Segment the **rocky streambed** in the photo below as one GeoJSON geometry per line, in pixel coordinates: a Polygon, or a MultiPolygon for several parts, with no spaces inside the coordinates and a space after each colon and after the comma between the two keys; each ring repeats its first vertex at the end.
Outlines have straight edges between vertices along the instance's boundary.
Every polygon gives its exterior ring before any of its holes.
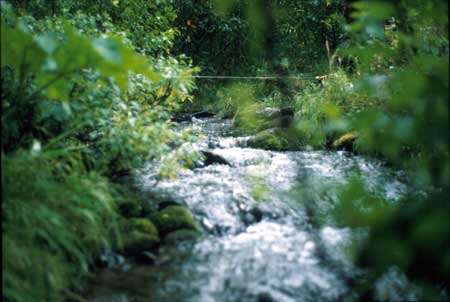
{"type": "MultiPolygon", "coordinates": [[[[394,202],[407,192],[407,183],[403,174],[391,170],[378,161],[342,151],[294,151],[276,152],[246,147],[249,137],[234,137],[230,121],[209,117],[181,123],[181,127],[193,126],[195,131],[204,134],[205,138],[194,146],[205,153],[210,160],[197,168],[180,172],[179,178],[159,180],[155,174],[155,163],[151,163],[141,171],[135,181],[143,194],[185,206],[191,211],[201,231],[200,236],[163,245],[152,265],[124,265],[99,271],[89,286],[87,297],[92,302],[245,302],[354,301],[356,297],[351,288],[358,278],[364,278],[364,272],[353,265],[348,252],[352,242],[363,239],[367,231],[338,227],[330,214],[338,200],[338,190],[355,176],[361,177],[372,192],[394,202]],[[321,216],[321,224],[315,221],[321,216]]],[[[410,300],[415,298],[415,293],[402,273],[393,268],[379,281],[396,287],[381,286],[378,295],[410,300]]]]}

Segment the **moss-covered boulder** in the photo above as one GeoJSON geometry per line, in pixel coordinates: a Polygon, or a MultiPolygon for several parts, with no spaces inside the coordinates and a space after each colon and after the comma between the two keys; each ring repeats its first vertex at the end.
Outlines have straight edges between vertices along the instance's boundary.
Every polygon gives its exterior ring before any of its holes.
{"type": "Polygon", "coordinates": [[[169,244],[175,244],[182,241],[191,240],[198,238],[200,236],[200,232],[195,230],[187,229],[183,229],[175,231],[174,231],[166,235],[164,239],[164,243],[169,244]]]}
{"type": "Polygon", "coordinates": [[[152,250],[158,247],[160,240],[157,234],[146,233],[139,231],[135,230],[126,234],[123,244],[123,251],[128,255],[138,255],[144,251],[152,250]]]}
{"type": "Polygon", "coordinates": [[[159,236],[157,228],[155,226],[149,219],[145,218],[133,218],[125,220],[124,225],[125,231],[137,231],[142,232],[146,234],[150,234],[152,235],[159,236]]]}
{"type": "Polygon", "coordinates": [[[354,144],[358,136],[356,132],[350,132],[343,135],[333,142],[332,146],[333,148],[338,150],[353,151],[354,144]]]}
{"type": "Polygon", "coordinates": [[[297,150],[301,149],[300,141],[293,130],[277,128],[271,128],[258,132],[248,143],[249,147],[268,150],[280,150],[278,151],[287,150],[297,150]]]}
{"type": "Polygon", "coordinates": [[[269,129],[261,131],[256,134],[254,138],[249,141],[249,146],[255,148],[269,150],[280,150],[284,148],[287,143],[284,139],[278,136],[277,133],[278,131],[274,128],[270,129],[269,129]]]}
{"type": "Polygon", "coordinates": [[[149,219],[145,218],[131,218],[129,219],[125,219],[122,221],[123,239],[123,245],[122,249],[127,255],[134,256],[138,255],[144,251],[152,250],[158,247],[160,241],[159,237],[159,233],[157,229],[153,223],[149,219]]]}
{"type": "Polygon", "coordinates": [[[197,230],[198,227],[192,215],[189,210],[185,207],[181,206],[177,206],[169,206],[158,212],[156,214],[154,218],[154,222],[161,236],[164,236],[171,232],[183,229],[197,230]]]}

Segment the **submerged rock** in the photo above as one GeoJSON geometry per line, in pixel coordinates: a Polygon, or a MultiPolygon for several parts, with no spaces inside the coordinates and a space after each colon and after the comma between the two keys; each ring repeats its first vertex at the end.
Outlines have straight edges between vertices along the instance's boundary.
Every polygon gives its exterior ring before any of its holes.
{"type": "Polygon", "coordinates": [[[171,205],[158,212],[155,217],[154,222],[158,229],[161,236],[165,236],[169,233],[182,229],[198,230],[198,227],[192,215],[188,209],[182,206],[177,206],[171,205]]]}

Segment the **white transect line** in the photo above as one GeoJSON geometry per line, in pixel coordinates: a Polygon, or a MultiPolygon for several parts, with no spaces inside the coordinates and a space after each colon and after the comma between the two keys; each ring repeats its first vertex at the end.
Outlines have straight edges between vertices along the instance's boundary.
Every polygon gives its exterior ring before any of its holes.
{"type": "Polygon", "coordinates": [[[164,76],[164,77],[169,79],[174,78],[188,78],[219,79],[259,79],[263,80],[274,79],[296,79],[300,80],[305,79],[316,79],[316,77],[314,76],[305,76],[301,77],[289,76],[212,76],[199,75],[195,76],[164,76]]]}

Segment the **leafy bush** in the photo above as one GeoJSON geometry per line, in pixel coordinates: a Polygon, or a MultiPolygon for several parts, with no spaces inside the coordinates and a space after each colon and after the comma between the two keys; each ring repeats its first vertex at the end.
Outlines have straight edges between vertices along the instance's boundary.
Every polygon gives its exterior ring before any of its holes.
{"type": "Polygon", "coordinates": [[[448,215],[449,207],[448,82],[448,3],[441,1],[406,1],[375,3],[371,1],[357,2],[356,22],[352,24],[353,44],[348,50],[359,57],[361,77],[357,83],[361,90],[368,95],[368,100],[379,98],[382,91],[383,106],[359,113],[350,122],[350,127],[358,130],[360,136],[358,145],[360,150],[384,157],[391,163],[406,169],[413,184],[413,192],[422,191],[424,195],[412,194],[397,204],[391,205],[384,201],[374,201],[361,183],[357,182],[345,189],[342,196],[342,206],[338,211],[342,220],[354,226],[371,226],[371,231],[368,240],[359,250],[359,264],[368,269],[369,274],[362,287],[364,298],[370,299],[374,281],[378,278],[392,265],[402,268],[413,282],[422,288],[423,298],[427,300],[445,299],[441,290],[448,290],[449,280],[449,226],[448,215]],[[383,35],[383,21],[392,16],[398,25],[394,44],[392,37],[383,35]],[[364,211],[355,209],[355,202],[365,201],[368,206],[364,211]],[[377,65],[381,56],[391,65],[386,70],[377,65]]]}
{"type": "MultiPolygon", "coordinates": [[[[122,34],[108,14],[95,15],[81,5],[75,10],[75,1],[55,3],[53,16],[49,17],[45,9],[49,2],[37,1],[28,6],[15,3],[16,12],[6,3],[2,1],[1,48],[2,93],[2,169],[3,203],[4,300],[9,301],[59,301],[74,294],[68,289],[88,272],[92,259],[107,248],[119,246],[120,230],[114,225],[118,215],[115,202],[126,200],[127,196],[115,190],[116,185],[103,176],[112,178],[142,165],[145,160],[159,158],[175,147],[191,139],[187,133],[177,133],[171,129],[170,117],[190,95],[194,85],[192,79],[177,78],[171,79],[162,76],[188,75],[197,71],[182,57],[177,59],[169,56],[147,57],[136,53],[133,47],[145,47],[132,33],[131,24],[121,24],[122,34]]],[[[143,53],[169,52],[163,38],[163,45],[149,45],[143,53]]],[[[189,156],[184,155],[184,161],[189,163],[189,156]]]]}

